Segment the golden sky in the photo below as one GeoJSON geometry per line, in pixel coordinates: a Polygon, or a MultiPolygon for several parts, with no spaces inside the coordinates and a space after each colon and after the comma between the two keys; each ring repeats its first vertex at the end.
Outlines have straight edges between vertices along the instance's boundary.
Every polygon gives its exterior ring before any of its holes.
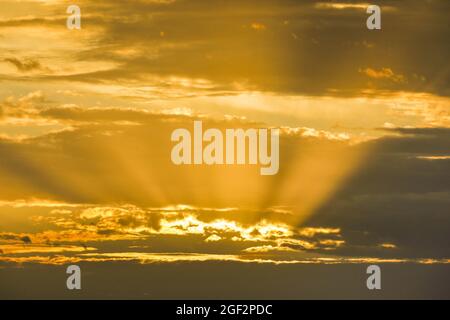
{"type": "Polygon", "coordinates": [[[378,1],[382,8],[382,31],[368,31],[365,25],[367,3],[355,1],[298,1],[134,0],[126,1],[2,0],[0,12],[0,269],[26,265],[64,265],[71,262],[108,263],[191,263],[304,264],[335,264],[392,263],[449,264],[450,203],[450,113],[448,0],[378,1]],[[258,167],[246,166],[175,166],[170,160],[170,133],[177,128],[193,128],[193,122],[200,119],[209,128],[280,128],[280,170],[276,176],[260,176],[258,167]],[[81,30],[66,29],[67,8],[71,3],[81,7],[81,30]]]}

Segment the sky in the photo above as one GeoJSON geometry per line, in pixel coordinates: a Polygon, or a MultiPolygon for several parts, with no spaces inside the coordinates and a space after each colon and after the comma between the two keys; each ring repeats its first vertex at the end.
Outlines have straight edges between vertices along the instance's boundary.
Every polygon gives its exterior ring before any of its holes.
{"type": "Polygon", "coordinates": [[[449,2],[445,0],[372,1],[382,8],[382,30],[367,30],[367,3],[358,1],[230,0],[133,0],[125,1],[0,0],[0,298],[154,298],[449,298],[450,244],[450,125],[449,2]],[[171,162],[171,133],[178,128],[192,129],[195,120],[201,120],[205,128],[280,128],[280,158],[278,175],[261,176],[257,167],[249,165],[177,166],[171,162]],[[84,291],[76,293],[65,290],[65,267],[72,263],[82,266],[84,291]],[[369,292],[365,286],[367,265],[379,264],[386,273],[382,292],[369,292]],[[81,30],[67,29],[67,6],[74,4],[81,8],[81,30]]]}

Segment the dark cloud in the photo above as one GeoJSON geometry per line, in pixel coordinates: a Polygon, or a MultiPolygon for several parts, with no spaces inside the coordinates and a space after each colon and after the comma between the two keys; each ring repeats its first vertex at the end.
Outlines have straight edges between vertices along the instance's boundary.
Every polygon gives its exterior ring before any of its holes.
{"type": "MultiPolygon", "coordinates": [[[[273,265],[224,262],[181,263],[171,264],[149,264],[111,262],[102,264],[90,263],[80,263],[81,270],[90,270],[83,274],[83,288],[76,297],[82,299],[260,299],[450,299],[450,292],[446,280],[449,270],[449,265],[381,264],[383,289],[375,292],[366,288],[366,265],[273,265]]],[[[4,299],[73,299],[74,295],[62,285],[66,282],[65,266],[39,266],[28,264],[26,268],[0,268],[0,278],[2,282],[0,289],[0,297],[4,299]]]]}
{"type": "Polygon", "coordinates": [[[22,60],[22,61],[16,58],[5,58],[4,61],[10,63],[16,67],[19,71],[23,72],[27,72],[35,70],[39,70],[43,69],[43,68],[39,61],[31,59],[26,59],[22,60]]]}
{"type": "Polygon", "coordinates": [[[24,243],[25,244],[29,244],[33,242],[29,236],[22,236],[12,233],[0,233],[0,238],[1,240],[12,241],[19,241],[24,243]]]}
{"type": "MultiPolygon", "coordinates": [[[[357,95],[364,89],[396,91],[427,92],[448,96],[449,81],[447,12],[450,8],[448,1],[380,1],[381,6],[386,8],[382,15],[382,32],[368,31],[365,25],[366,14],[364,8],[338,10],[330,8],[317,9],[317,1],[249,1],[244,4],[240,1],[177,1],[170,3],[131,1],[120,5],[109,1],[81,2],[82,11],[90,14],[83,19],[83,25],[87,28],[98,28],[103,31],[82,52],[73,52],[78,61],[111,61],[117,63],[117,67],[107,71],[86,72],[69,76],[51,76],[49,78],[93,82],[107,82],[143,80],[151,76],[177,76],[208,79],[222,88],[233,89],[236,83],[243,83],[250,89],[283,93],[321,95],[335,94],[346,95],[357,95]],[[403,80],[397,81],[384,77],[372,78],[360,70],[391,70],[403,80]],[[134,54],[118,54],[117,50],[125,48],[135,50],[134,54]],[[256,30],[252,25],[265,26],[256,30]]],[[[30,68],[22,63],[14,62],[18,68],[30,68]]]]}
{"type": "Polygon", "coordinates": [[[24,242],[22,243],[28,244],[32,243],[32,241],[30,237],[28,236],[24,236],[19,239],[22,241],[24,242]]]}
{"type": "Polygon", "coordinates": [[[322,207],[306,224],[313,224],[338,226],[345,230],[344,237],[349,240],[349,245],[341,250],[347,254],[380,253],[393,256],[416,256],[444,257],[448,256],[450,243],[448,237],[450,230],[450,218],[447,211],[450,206],[450,160],[445,158],[434,160],[421,159],[420,156],[450,155],[450,130],[441,128],[417,128],[415,129],[395,129],[405,135],[398,137],[386,137],[370,143],[374,145],[374,151],[358,171],[329,202],[322,207]],[[394,243],[399,247],[395,250],[383,250],[372,245],[375,243],[394,243]]]}

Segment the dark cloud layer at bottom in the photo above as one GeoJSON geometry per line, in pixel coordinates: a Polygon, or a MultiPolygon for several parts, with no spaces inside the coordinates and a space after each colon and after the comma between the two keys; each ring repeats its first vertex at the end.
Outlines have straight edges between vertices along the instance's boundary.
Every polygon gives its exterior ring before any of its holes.
{"type": "Polygon", "coordinates": [[[65,286],[66,279],[65,266],[27,265],[27,268],[0,269],[0,298],[5,299],[48,299],[52,298],[65,299],[450,299],[450,288],[444,279],[449,275],[450,265],[381,264],[382,276],[382,290],[369,291],[366,287],[366,264],[348,265],[284,265],[280,266],[251,264],[210,262],[212,263],[191,263],[142,265],[130,263],[80,263],[82,271],[82,291],[68,291],[65,286]]]}

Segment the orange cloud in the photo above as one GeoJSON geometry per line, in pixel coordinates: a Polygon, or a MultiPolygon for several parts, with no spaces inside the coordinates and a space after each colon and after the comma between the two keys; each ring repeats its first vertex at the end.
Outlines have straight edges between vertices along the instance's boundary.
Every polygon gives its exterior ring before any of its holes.
{"type": "Polygon", "coordinates": [[[364,69],[360,69],[359,72],[364,74],[370,78],[377,79],[387,79],[392,81],[396,83],[404,83],[407,81],[405,76],[403,75],[394,73],[392,69],[388,68],[382,68],[379,70],[374,69],[370,68],[366,68],[364,69]]]}

